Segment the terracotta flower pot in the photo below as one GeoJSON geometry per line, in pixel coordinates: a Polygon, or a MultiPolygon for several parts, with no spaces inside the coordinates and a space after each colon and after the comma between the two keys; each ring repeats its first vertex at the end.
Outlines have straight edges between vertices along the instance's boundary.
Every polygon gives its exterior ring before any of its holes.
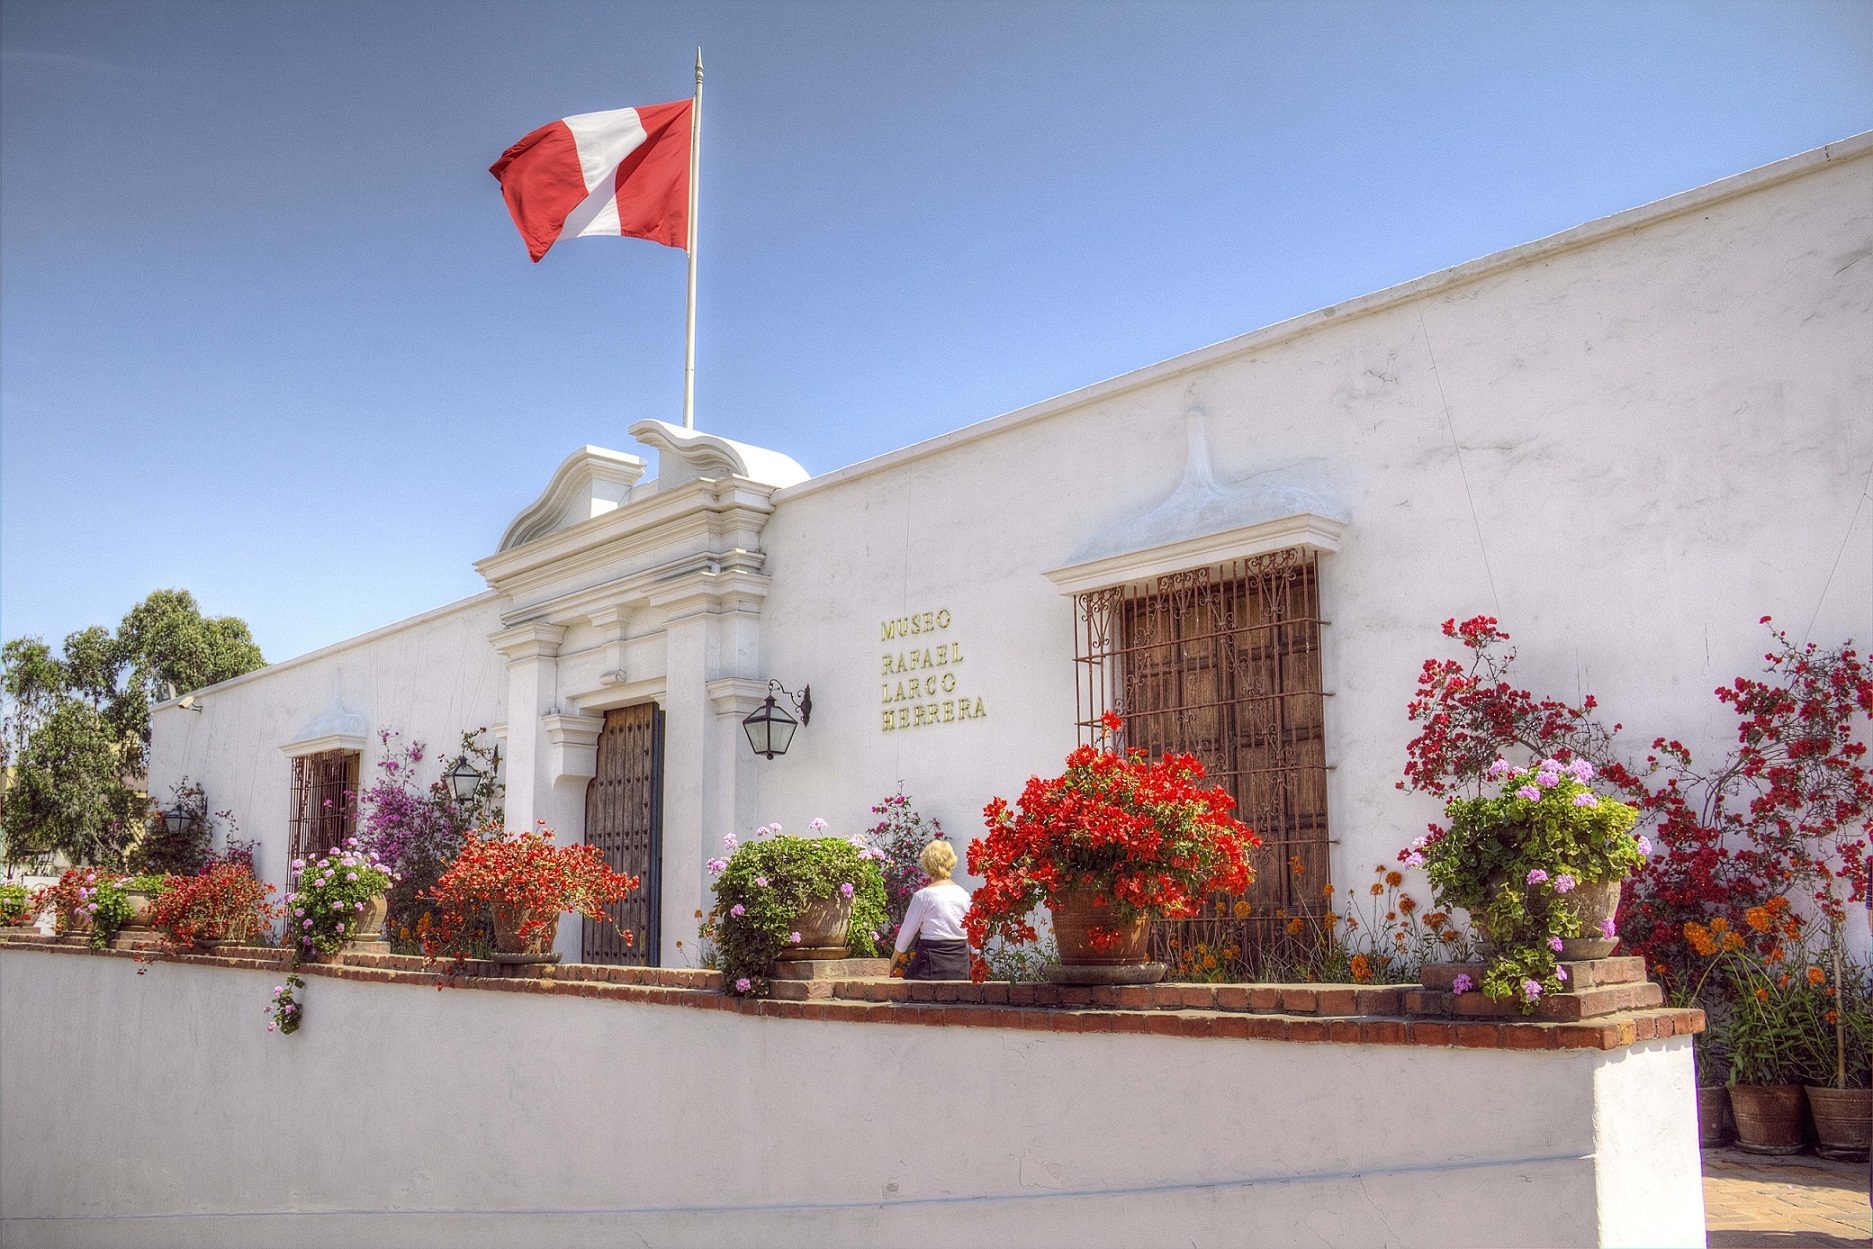
{"type": "Polygon", "coordinates": [[[346,938],[350,941],[359,942],[381,940],[387,912],[387,902],[381,894],[366,900],[364,910],[356,913],[357,918],[346,938]]]}
{"type": "Polygon", "coordinates": [[[140,890],[126,890],[125,896],[131,908],[132,914],[121,926],[121,930],[146,930],[150,928],[149,912],[154,900],[153,895],[140,890]]]}
{"type": "Polygon", "coordinates": [[[782,960],[844,957],[846,952],[853,901],[848,897],[815,900],[806,904],[793,920],[801,939],[783,950],[778,956],[782,960]]]}
{"type": "Polygon", "coordinates": [[[1808,1086],[1806,1090],[1809,1107],[1815,1122],[1819,1153],[1826,1157],[1854,1161],[1867,1160],[1873,1141],[1873,1088],[1841,1089],[1826,1087],[1808,1086]]]}
{"type": "Polygon", "coordinates": [[[1697,1108],[1700,1148],[1720,1147],[1732,1138],[1733,1130],[1729,1091],[1724,1085],[1697,1088],[1697,1108]]]}
{"type": "Polygon", "coordinates": [[[1618,945],[1618,938],[1607,938],[1601,935],[1603,922],[1616,918],[1623,880],[1579,883],[1565,897],[1581,916],[1583,936],[1563,939],[1561,958],[1565,960],[1587,960],[1609,957],[1618,945]]]}
{"type": "Polygon", "coordinates": [[[1124,924],[1112,919],[1110,903],[1101,906],[1099,896],[1090,891],[1074,890],[1063,892],[1059,900],[1049,907],[1061,965],[1071,967],[1106,967],[1144,964],[1148,962],[1149,918],[1143,914],[1124,924]],[[1093,948],[1090,932],[1094,928],[1119,930],[1119,939],[1116,946],[1103,950],[1093,948]]]}
{"type": "Polygon", "coordinates": [[[542,958],[550,953],[555,942],[559,917],[557,913],[542,928],[523,939],[520,935],[520,927],[533,917],[533,912],[518,907],[496,904],[492,907],[495,936],[494,945],[496,954],[542,958]]]}
{"type": "Polygon", "coordinates": [[[1738,1134],[1737,1146],[1748,1152],[1773,1155],[1797,1153],[1802,1147],[1802,1086],[1794,1084],[1766,1085],[1737,1084],[1730,1087],[1731,1102],[1738,1134]]]}

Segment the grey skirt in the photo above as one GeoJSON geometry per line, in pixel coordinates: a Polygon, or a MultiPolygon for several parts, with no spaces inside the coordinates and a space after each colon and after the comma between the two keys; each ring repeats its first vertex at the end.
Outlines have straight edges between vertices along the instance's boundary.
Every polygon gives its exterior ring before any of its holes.
{"type": "Polygon", "coordinates": [[[919,938],[905,978],[915,980],[967,980],[971,978],[968,944],[962,940],[932,940],[919,938]]]}

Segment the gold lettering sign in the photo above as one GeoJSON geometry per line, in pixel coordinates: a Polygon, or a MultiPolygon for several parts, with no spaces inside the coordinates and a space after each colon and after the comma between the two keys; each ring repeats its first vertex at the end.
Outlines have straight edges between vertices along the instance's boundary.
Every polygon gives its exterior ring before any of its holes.
{"type": "Polygon", "coordinates": [[[894,645],[881,655],[882,730],[892,731],[985,718],[985,699],[966,690],[968,669],[958,669],[968,658],[962,641],[948,634],[954,621],[949,609],[934,609],[881,621],[881,641],[894,645]]]}

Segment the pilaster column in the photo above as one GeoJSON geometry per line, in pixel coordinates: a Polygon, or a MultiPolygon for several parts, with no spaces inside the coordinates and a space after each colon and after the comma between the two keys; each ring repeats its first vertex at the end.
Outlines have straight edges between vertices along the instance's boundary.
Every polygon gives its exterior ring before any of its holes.
{"type": "Polygon", "coordinates": [[[554,710],[557,696],[557,653],[567,630],[561,626],[535,620],[490,635],[490,641],[505,658],[508,673],[507,720],[508,760],[505,803],[508,827],[516,831],[533,828],[537,819],[548,818],[552,780],[542,717],[554,710]]]}

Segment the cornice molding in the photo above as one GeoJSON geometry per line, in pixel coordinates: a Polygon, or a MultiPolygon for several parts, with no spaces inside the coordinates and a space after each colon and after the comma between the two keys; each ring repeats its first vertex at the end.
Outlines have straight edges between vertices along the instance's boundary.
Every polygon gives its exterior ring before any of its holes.
{"type": "Polygon", "coordinates": [[[368,743],[367,737],[361,734],[347,733],[331,733],[316,737],[303,739],[279,747],[282,753],[292,758],[300,757],[340,750],[362,754],[368,743]]]}
{"type": "Polygon", "coordinates": [[[743,718],[761,706],[769,692],[768,681],[737,677],[729,677],[707,682],[704,688],[718,716],[732,716],[743,718]]]}
{"type": "Polygon", "coordinates": [[[528,620],[489,635],[489,641],[510,663],[556,656],[566,633],[565,627],[542,620],[528,620]]]}
{"type": "Polygon", "coordinates": [[[1064,594],[1073,595],[1116,586],[1149,582],[1156,577],[1295,547],[1322,553],[1336,552],[1347,526],[1345,521],[1313,513],[1300,513],[1221,532],[1060,568],[1043,574],[1064,594]]]}

